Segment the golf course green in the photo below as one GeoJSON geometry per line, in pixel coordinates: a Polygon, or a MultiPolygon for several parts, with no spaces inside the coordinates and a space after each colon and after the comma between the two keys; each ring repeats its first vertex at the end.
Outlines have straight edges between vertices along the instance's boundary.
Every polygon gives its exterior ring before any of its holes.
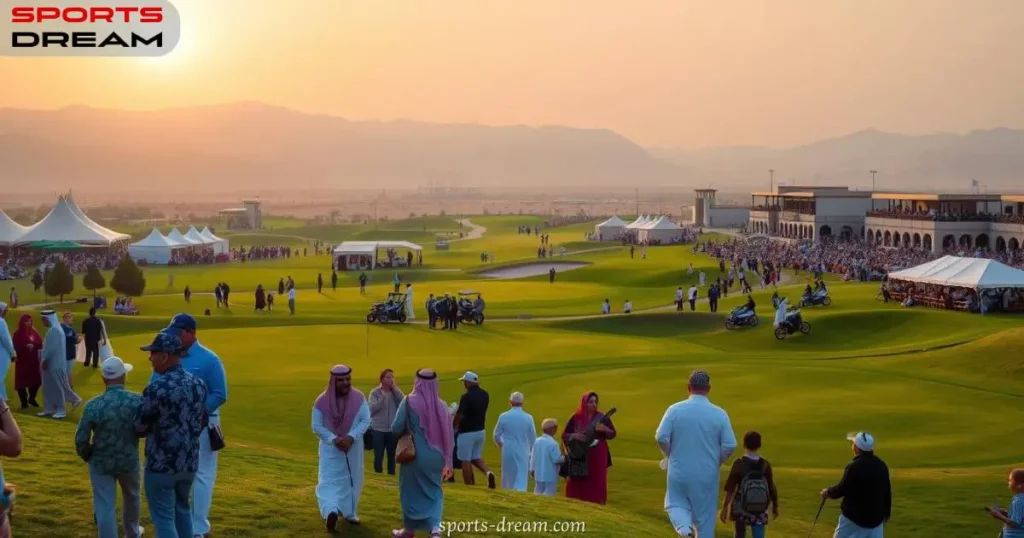
{"type": "MultiPolygon", "coordinates": [[[[586,522],[586,533],[562,534],[608,538],[673,537],[663,506],[665,479],[653,434],[667,406],[685,398],[688,372],[701,367],[712,375],[711,399],[729,412],[737,437],[752,429],[764,436],[763,455],[772,462],[780,494],[780,518],[769,523],[768,536],[806,537],[818,509],[820,490],[837,482],[852,455],[846,433],[867,429],[877,437],[877,454],[891,466],[894,511],[886,537],[994,536],[1001,526],[979,508],[1008,503],[1007,469],[1024,463],[1020,442],[1024,413],[1024,325],[1018,316],[982,316],[885,304],[875,299],[877,284],[830,282],[833,305],[803,310],[812,331],[780,341],[772,337],[771,289],[755,291],[761,326],[728,332],[723,325],[729,310],[746,299],[735,291],[722,301],[718,315],[699,302],[696,312],[677,312],[671,305],[676,287],[693,284],[688,265],[718,277],[718,262],[685,245],[647,248],[646,260],[618,245],[582,241],[593,223],[548,229],[556,253],[563,245],[569,253],[554,260],[587,264],[563,273],[507,279],[482,276],[484,270],[536,262],[537,237],[517,234],[517,226],[543,222],[536,216],[474,216],[471,224],[487,228],[481,238],[450,242],[450,250],[434,251],[436,233],[469,231],[470,224],[435,216],[380,225],[280,226],[265,233],[221,234],[236,246],[258,244],[313,248],[309,241],[377,238],[417,241],[425,246],[423,266],[398,272],[415,290],[416,321],[404,324],[366,325],[366,311],[391,290],[392,270],[374,271],[365,294],[360,295],[356,273],[339,273],[338,290],[331,290],[329,256],[190,267],[144,267],[147,294],[134,300],[141,316],[103,315],[117,355],[136,366],[128,387],[140,392],[149,378],[147,356],[138,350],[179,311],[197,316],[200,341],[218,353],[227,371],[229,398],[221,413],[228,446],[221,454],[211,517],[214,537],[305,537],[325,535],[316,505],[317,441],[309,426],[313,400],[325,387],[332,364],[344,363],[354,368],[353,385],[368,394],[382,368],[394,368],[399,386],[408,392],[417,368],[430,367],[440,372],[442,396],[452,402],[463,392],[458,376],[472,369],[491,396],[488,435],[511,392],[521,391],[536,422],[551,416],[563,426],[586,390],[600,393],[602,408],[617,407],[607,507],[450,483],[445,488],[446,521],[586,522]],[[487,322],[450,332],[427,330],[423,305],[429,295],[462,291],[479,291],[486,301],[487,322]],[[299,287],[295,317],[280,299],[272,312],[254,312],[253,290],[259,283],[276,294],[278,280],[291,276],[299,287]],[[211,292],[216,282],[231,285],[231,308],[217,308],[211,292]],[[604,299],[611,300],[614,316],[598,317],[604,299]],[[634,304],[634,314],[619,314],[627,298],[634,304]],[[187,284],[195,294],[187,305],[181,293],[187,284]],[[317,294],[316,275],[323,274],[325,290],[317,294]],[[488,252],[494,263],[481,264],[480,252],[488,252]]],[[[2,460],[6,480],[18,486],[13,528],[16,536],[64,538],[95,536],[88,468],[75,455],[73,436],[80,410],[61,423],[14,410],[25,437],[22,457],[2,460]]],[[[401,521],[396,478],[373,474],[369,465],[360,508],[361,527],[342,529],[347,537],[386,537],[401,521]]],[[[24,307],[6,315],[13,331],[22,312],[38,313],[38,303],[51,302],[24,280],[16,283],[24,307]]],[[[77,392],[88,399],[103,390],[98,371],[77,366],[74,379],[77,392]]],[[[831,536],[839,510],[838,502],[828,502],[812,536],[831,536]]],[[[778,293],[797,299],[807,276],[787,271],[778,293]]],[[[493,529],[452,536],[522,536],[526,533],[493,529]]],[[[500,451],[489,442],[484,457],[496,470],[500,451]]],[[[88,304],[54,305],[75,312],[80,323],[88,304]]],[[[90,295],[77,275],[74,297],[90,295]]],[[[716,537],[732,536],[731,529],[720,523],[716,537]]],[[[142,524],[152,533],[144,503],[142,524]]],[[[100,289],[111,303],[116,292],[100,289]]],[[[13,371],[6,380],[13,396],[13,371]]]]}

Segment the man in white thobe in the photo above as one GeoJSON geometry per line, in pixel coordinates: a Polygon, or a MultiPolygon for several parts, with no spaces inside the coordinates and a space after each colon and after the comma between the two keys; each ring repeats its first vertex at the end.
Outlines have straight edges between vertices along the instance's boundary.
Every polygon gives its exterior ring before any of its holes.
{"type": "Polygon", "coordinates": [[[364,473],[364,453],[363,436],[370,425],[369,407],[362,392],[351,387],[351,368],[343,365],[338,365],[331,369],[331,378],[326,390],[317,398],[312,413],[312,429],[319,439],[319,468],[316,494],[321,515],[326,522],[327,531],[334,532],[340,516],[352,525],[359,525],[357,511],[362,489],[364,473]]]}
{"type": "Polygon", "coordinates": [[[527,491],[531,452],[533,444],[536,438],[536,429],[533,417],[522,409],[524,394],[515,391],[510,397],[511,409],[500,415],[493,431],[494,442],[502,449],[501,479],[502,489],[511,489],[522,492],[527,491]]]}
{"type": "Polygon", "coordinates": [[[542,426],[543,435],[534,442],[530,465],[530,469],[535,481],[535,494],[539,495],[556,496],[559,477],[559,467],[564,461],[564,457],[559,447],[559,443],[553,438],[557,433],[558,426],[555,419],[549,418],[543,421],[542,426]]]}
{"type": "Polygon", "coordinates": [[[705,273],[702,269],[699,274],[699,284],[701,287],[705,287],[706,275],[705,273]]]}
{"type": "Polygon", "coordinates": [[[406,297],[405,301],[406,311],[406,316],[408,320],[415,320],[414,305],[414,296],[413,289],[411,284],[407,284],[406,289],[406,297]]]}
{"type": "Polygon", "coordinates": [[[82,399],[71,389],[67,373],[66,340],[66,335],[58,320],[56,313],[52,310],[40,312],[45,325],[48,329],[43,340],[43,347],[41,355],[42,379],[42,388],[44,400],[44,408],[37,416],[59,419],[67,418],[65,403],[71,403],[73,409],[81,405],[82,399]]]}
{"type": "Polygon", "coordinates": [[[656,432],[656,440],[661,450],[669,458],[665,507],[672,525],[680,537],[714,537],[718,499],[720,466],[726,462],[736,448],[737,444],[727,412],[710,402],[707,395],[711,388],[710,377],[706,371],[696,370],[691,374],[688,384],[689,398],[668,408],[656,432]]]}

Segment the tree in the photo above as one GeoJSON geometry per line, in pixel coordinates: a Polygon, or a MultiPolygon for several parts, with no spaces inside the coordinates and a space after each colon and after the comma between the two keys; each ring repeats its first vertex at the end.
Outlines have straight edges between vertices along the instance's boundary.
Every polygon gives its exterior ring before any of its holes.
{"type": "Polygon", "coordinates": [[[97,266],[94,263],[88,266],[87,272],[83,278],[83,286],[85,289],[92,290],[95,298],[96,294],[96,290],[106,287],[106,282],[104,277],[97,266]]]}
{"type": "Polygon", "coordinates": [[[131,297],[137,297],[143,295],[146,283],[143,272],[135,263],[130,256],[125,256],[118,265],[114,272],[113,276],[110,283],[111,287],[120,294],[131,297]]]}
{"type": "Polygon", "coordinates": [[[44,284],[44,280],[42,272],[37,269],[33,274],[31,281],[34,287],[34,291],[38,291],[44,284]]]}
{"type": "Polygon", "coordinates": [[[59,296],[61,304],[63,300],[64,295],[69,294],[74,290],[74,278],[68,267],[63,260],[58,260],[46,277],[44,285],[46,296],[59,296]]]}

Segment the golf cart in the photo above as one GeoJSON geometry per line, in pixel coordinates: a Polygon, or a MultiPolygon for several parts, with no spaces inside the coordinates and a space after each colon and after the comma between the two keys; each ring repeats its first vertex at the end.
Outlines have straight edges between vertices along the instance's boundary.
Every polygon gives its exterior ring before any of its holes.
{"type": "Polygon", "coordinates": [[[465,323],[472,320],[476,325],[481,325],[484,321],[484,305],[479,292],[475,291],[460,291],[457,298],[458,308],[458,318],[460,323],[465,323]]]}
{"type": "Polygon", "coordinates": [[[393,321],[404,323],[407,319],[405,303],[407,296],[403,293],[397,293],[393,292],[388,294],[387,299],[382,302],[378,301],[372,305],[366,318],[368,323],[378,322],[381,323],[387,323],[393,321]]]}
{"type": "Polygon", "coordinates": [[[783,299],[780,303],[776,314],[774,335],[776,339],[783,340],[799,331],[801,333],[806,335],[810,332],[811,328],[808,322],[802,320],[800,309],[788,310],[788,299],[783,299]]]}

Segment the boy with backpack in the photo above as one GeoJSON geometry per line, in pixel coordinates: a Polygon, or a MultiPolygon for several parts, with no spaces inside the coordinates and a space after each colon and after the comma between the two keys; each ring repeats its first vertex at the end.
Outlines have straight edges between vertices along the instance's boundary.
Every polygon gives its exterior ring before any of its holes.
{"type": "Polygon", "coordinates": [[[761,435],[757,432],[751,431],[744,434],[743,441],[745,452],[744,456],[734,461],[724,487],[726,494],[720,518],[724,524],[728,519],[735,522],[735,538],[745,538],[747,525],[751,528],[752,538],[765,538],[769,505],[771,506],[773,519],[778,517],[778,497],[770,463],[759,455],[761,444],[761,435]]]}

